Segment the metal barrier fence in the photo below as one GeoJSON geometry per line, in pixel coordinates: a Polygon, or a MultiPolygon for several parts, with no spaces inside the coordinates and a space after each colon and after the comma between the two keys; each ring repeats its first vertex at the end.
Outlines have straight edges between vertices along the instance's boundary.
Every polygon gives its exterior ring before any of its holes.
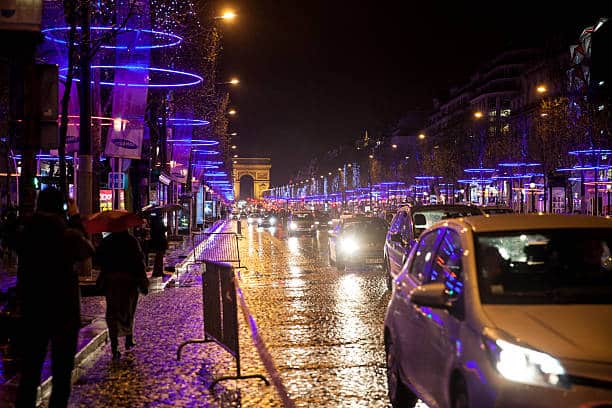
{"type": "Polygon", "coordinates": [[[214,391],[215,385],[221,381],[233,379],[237,380],[255,378],[262,380],[266,385],[270,385],[268,380],[262,374],[242,375],[241,370],[241,364],[239,342],[239,328],[238,324],[236,291],[233,267],[226,263],[213,262],[206,260],[202,273],[203,318],[204,324],[204,338],[188,340],[180,344],[177,351],[177,360],[180,360],[183,347],[190,344],[214,342],[231,354],[236,359],[236,375],[219,377],[210,384],[209,389],[214,391]]]}
{"type": "Polygon", "coordinates": [[[237,234],[233,232],[199,232],[192,235],[193,255],[193,263],[204,263],[205,261],[230,263],[239,268],[241,267],[240,261],[239,244],[239,239],[237,234]]]}

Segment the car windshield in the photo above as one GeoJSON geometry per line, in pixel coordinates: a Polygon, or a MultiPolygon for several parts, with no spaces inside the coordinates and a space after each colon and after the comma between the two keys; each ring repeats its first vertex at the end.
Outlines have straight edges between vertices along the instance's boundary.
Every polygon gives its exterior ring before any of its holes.
{"type": "Polygon", "coordinates": [[[387,225],[383,219],[377,218],[362,218],[346,224],[345,223],[342,233],[345,234],[361,234],[374,236],[379,235],[386,235],[387,229],[387,225]]]}
{"type": "Polygon", "coordinates": [[[433,209],[424,208],[413,211],[412,215],[415,226],[415,236],[419,237],[422,232],[437,222],[444,219],[472,216],[483,215],[482,210],[476,207],[471,207],[467,206],[463,207],[438,208],[431,208],[433,209]],[[422,221],[423,216],[424,218],[425,224],[417,222],[420,217],[422,221]]]}
{"type": "Polygon", "coordinates": [[[610,250],[612,246],[612,229],[560,229],[537,231],[494,233],[483,233],[476,236],[478,283],[482,303],[505,304],[552,304],[556,303],[601,304],[612,304],[612,256],[610,250]]]}
{"type": "Polygon", "coordinates": [[[312,214],[308,213],[296,213],[298,214],[294,214],[294,220],[297,221],[312,221],[313,219],[313,218],[312,214]]]}
{"type": "Polygon", "coordinates": [[[496,214],[508,214],[513,213],[513,210],[509,208],[483,208],[484,212],[487,214],[495,215],[496,214]]]}

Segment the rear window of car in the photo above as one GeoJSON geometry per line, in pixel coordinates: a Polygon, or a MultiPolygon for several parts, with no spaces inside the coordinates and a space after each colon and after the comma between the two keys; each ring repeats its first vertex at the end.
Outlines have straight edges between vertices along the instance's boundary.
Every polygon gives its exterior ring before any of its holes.
{"type": "Polygon", "coordinates": [[[362,219],[346,224],[344,230],[346,232],[361,232],[369,234],[373,234],[380,233],[386,234],[388,226],[386,222],[379,218],[370,218],[368,219],[362,219]]]}
{"type": "MultiPolygon", "coordinates": [[[[420,214],[424,215],[427,222],[423,229],[428,228],[438,221],[446,219],[453,218],[482,215],[483,214],[481,210],[477,208],[471,208],[468,207],[464,208],[440,209],[435,209],[430,210],[424,209],[413,212],[412,216],[414,221],[416,214],[420,214]]],[[[423,228],[423,227],[419,225],[419,228],[423,228]]]]}
{"type": "Polygon", "coordinates": [[[312,214],[304,213],[297,213],[299,214],[294,214],[294,219],[299,221],[304,220],[313,220],[313,218],[312,214]]]}

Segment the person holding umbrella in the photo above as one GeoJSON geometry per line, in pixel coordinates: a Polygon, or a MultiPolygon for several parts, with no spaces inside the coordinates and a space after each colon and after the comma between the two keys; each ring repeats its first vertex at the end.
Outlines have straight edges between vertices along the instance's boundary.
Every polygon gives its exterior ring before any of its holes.
{"type": "Polygon", "coordinates": [[[104,295],[106,299],[106,321],[108,328],[113,360],[118,360],[121,354],[118,349],[118,337],[125,337],[125,349],[128,350],[135,345],[133,333],[134,318],[139,296],[139,292],[146,295],[148,291],[149,282],[146,274],[146,266],[143,253],[137,239],[127,229],[141,224],[142,220],[135,214],[122,211],[106,211],[91,217],[85,228],[92,232],[102,230],[107,233],[97,249],[96,259],[100,267],[100,272],[96,284],[98,288],[104,295]]]}

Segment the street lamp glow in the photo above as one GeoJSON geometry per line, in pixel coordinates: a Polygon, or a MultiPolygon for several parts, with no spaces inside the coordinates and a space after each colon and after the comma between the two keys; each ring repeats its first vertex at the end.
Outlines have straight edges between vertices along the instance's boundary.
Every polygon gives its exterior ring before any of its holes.
{"type": "Polygon", "coordinates": [[[419,139],[421,140],[425,139],[426,135],[424,133],[420,133],[418,136],[419,139]]]}
{"type": "Polygon", "coordinates": [[[230,84],[235,85],[239,84],[240,82],[241,81],[237,78],[231,78],[229,82],[230,84]]]}
{"type": "Polygon", "coordinates": [[[328,175],[332,175],[332,173],[330,172],[328,172],[328,175]]]}
{"type": "Polygon", "coordinates": [[[352,164],[350,163],[346,166],[351,167],[352,167],[352,164]]]}
{"type": "Polygon", "coordinates": [[[239,134],[236,132],[232,132],[234,133],[230,133],[230,136],[236,136],[239,134]]]}
{"type": "Polygon", "coordinates": [[[474,117],[478,119],[482,118],[483,117],[483,113],[481,111],[478,111],[474,112],[474,117]]]}
{"type": "Polygon", "coordinates": [[[234,11],[230,10],[225,10],[222,15],[215,18],[220,19],[226,21],[233,21],[237,16],[237,15],[234,11]]]}
{"type": "Polygon", "coordinates": [[[122,119],[119,117],[113,119],[113,130],[116,132],[121,132],[122,130],[122,119]]]}
{"type": "Polygon", "coordinates": [[[238,147],[236,145],[232,145],[231,147],[232,149],[236,149],[238,147]]]}
{"type": "Polygon", "coordinates": [[[375,158],[374,157],[374,155],[370,154],[369,157],[371,159],[375,158]]]}
{"type": "Polygon", "coordinates": [[[541,94],[547,92],[547,87],[544,85],[539,85],[538,87],[537,85],[536,91],[541,94]]]}
{"type": "Polygon", "coordinates": [[[230,109],[228,112],[229,115],[236,115],[237,113],[238,112],[234,109],[230,109]]]}
{"type": "Polygon", "coordinates": [[[237,158],[238,158],[238,155],[236,154],[232,157],[237,158]]]}
{"type": "Polygon", "coordinates": [[[396,144],[392,144],[392,148],[395,149],[397,149],[398,145],[396,144]]]}

